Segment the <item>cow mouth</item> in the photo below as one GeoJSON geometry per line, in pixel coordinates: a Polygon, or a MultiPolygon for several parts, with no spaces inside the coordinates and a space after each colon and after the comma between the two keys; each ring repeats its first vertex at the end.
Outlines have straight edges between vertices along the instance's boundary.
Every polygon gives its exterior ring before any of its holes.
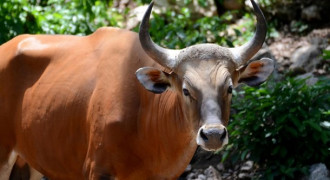
{"type": "Polygon", "coordinates": [[[210,151],[214,151],[221,150],[227,143],[228,145],[228,133],[226,128],[221,124],[213,124],[211,125],[203,125],[198,131],[196,139],[197,145],[198,145],[205,150],[210,151]]]}

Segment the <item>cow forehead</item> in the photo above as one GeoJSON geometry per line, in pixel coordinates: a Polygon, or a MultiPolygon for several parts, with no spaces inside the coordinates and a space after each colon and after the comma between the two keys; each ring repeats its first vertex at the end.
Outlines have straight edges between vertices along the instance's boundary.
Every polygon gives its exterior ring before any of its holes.
{"type": "Polygon", "coordinates": [[[200,61],[196,60],[192,60],[194,61],[185,62],[182,66],[182,72],[183,80],[188,82],[191,85],[195,87],[200,89],[211,88],[218,88],[226,84],[226,83],[230,83],[232,74],[233,74],[235,70],[235,64],[229,61],[219,60],[204,60],[200,61]]]}

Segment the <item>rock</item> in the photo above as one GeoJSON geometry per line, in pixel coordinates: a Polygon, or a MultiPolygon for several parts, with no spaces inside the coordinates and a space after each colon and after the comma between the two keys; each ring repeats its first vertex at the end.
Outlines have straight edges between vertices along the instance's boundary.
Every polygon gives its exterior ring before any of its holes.
{"type": "Polygon", "coordinates": [[[252,170],[253,166],[254,163],[251,161],[247,161],[241,166],[240,171],[246,172],[250,172],[252,170]]]}
{"type": "Polygon", "coordinates": [[[300,75],[295,78],[298,79],[307,79],[306,82],[306,83],[308,86],[312,86],[316,84],[318,80],[318,78],[317,78],[312,74],[314,73],[305,73],[307,74],[300,75]]]}
{"type": "Polygon", "coordinates": [[[129,18],[126,23],[126,29],[130,29],[128,30],[135,28],[142,20],[144,14],[147,9],[148,5],[143,5],[145,6],[140,6],[135,8],[130,11],[128,16],[129,18]]]}
{"type": "Polygon", "coordinates": [[[186,168],[184,172],[188,172],[192,170],[192,167],[190,163],[186,168]]]}
{"type": "Polygon", "coordinates": [[[187,180],[193,180],[197,178],[197,176],[195,172],[191,172],[193,173],[189,173],[186,177],[187,180]]]}
{"type": "Polygon", "coordinates": [[[273,54],[271,52],[268,46],[267,45],[263,45],[263,47],[253,56],[251,60],[260,60],[262,58],[269,58],[275,60],[275,58],[273,54]]]}
{"type": "Polygon", "coordinates": [[[217,170],[222,171],[226,170],[225,169],[223,163],[220,163],[216,166],[217,170]]]}
{"type": "Polygon", "coordinates": [[[239,173],[238,178],[238,179],[242,179],[240,180],[245,179],[243,180],[248,179],[252,179],[252,176],[250,174],[246,173],[239,173]]]}
{"type": "Polygon", "coordinates": [[[199,174],[197,178],[197,180],[207,180],[206,176],[202,174],[199,174]]]}
{"type": "Polygon", "coordinates": [[[222,174],[222,177],[225,178],[231,177],[229,176],[232,174],[228,173],[226,173],[222,174]]]}
{"type": "Polygon", "coordinates": [[[330,32],[330,28],[326,28],[322,29],[315,29],[310,32],[307,37],[308,42],[311,44],[315,45],[319,47],[319,49],[325,49],[328,45],[329,47],[330,32]]]}
{"type": "Polygon", "coordinates": [[[307,7],[302,10],[301,15],[302,19],[309,21],[318,20],[322,19],[321,18],[319,10],[317,6],[316,5],[312,5],[307,7]]]}
{"type": "Polygon", "coordinates": [[[328,175],[329,173],[327,167],[322,163],[318,163],[320,164],[315,164],[311,166],[309,172],[310,170],[310,176],[309,174],[308,180],[330,180],[330,179],[328,175]]]}
{"type": "Polygon", "coordinates": [[[129,3],[131,3],[130,0],[114,0],[113,5],[115,7],[121,9],[123,9],[128,6],[129,3]]]}
{"type": "MultiPolygon", "coordinates": [[[[203,178],[204,174],[203,176],[203,171],[202,169],[193,169],[192,172],[191,172],[184,178],[185,177],[180,177],[187,180],[197,180],[197,179],[199,180],[199,178],[203,178]],[[201,174],[202,176],[200,176],[201,174]]],[[[206,180],[206,177],[205,178],[206,180]]]]}
{"type": "Polygon", "coordinates": [[[209,166],[204,172],[205,175],[207,180],[221,180],[221,178],[220,174],[213,166],[209,166]]]}
{"type": "MultiPolygon", "coordinates": [[[[207,0],[205,1],[207,6],[204,7],[200,5],[199,0],[192,0],[192,3],[188,4],[188,7],[191,11],[192,15],[197,17],[199,16],[201,17],[206,16],[210,17],[216,15],[217,11],[216,6],[214,0],[207,0]]],[[[176,1],[178,5],[182,8],[187,6],[183,3],[184,1],[176,1]],[[181,2],[181,4],[179,3],[181,2]]]]}
{"type": "Polygon", "coordinates": [[[326,47],[325,50],[326,50],[330,51],[330,45],[326,47]]]}
{"type": "Polygon", "coordinates": [[[214,168],[220,161],[221,163],[221,156],[213,153],[213,152],[203,150],[202,148],[198,148],[195,153],[193,158],[192,159],[190,163],[191,163],[193,169],[207,169],[211,164],[214,168]]]}
{"type": "Polygon", "coordinates": [[[187,176],[194,176],[194,172],[192,172],[193,170],[191,164],[189,164],[184,171],[180,176],[178,179],[179,180],[185,180],[189,177],[187,176]]]}
{"type": "Polygon", "coordinates": [[[291,62],[294,63],[290,66],[290,70],[294,71],[293,72],[293,74],[301,74],[305,72],[309,72],[313,71],[316,67],[321,61],[322,60],[321,53],[322,53],[318,47],[314,45],[306,45],[308,46],[301,47],[296,50],[293,54],[291,58],[291,62]]]}
{"type": "Polygon", "coordinates": [[[323,45],[323,44],[327,44],[327,39],[320,37],[313,37],[309,39],[309,41],[311,44],[319,47],[323,45]]]}

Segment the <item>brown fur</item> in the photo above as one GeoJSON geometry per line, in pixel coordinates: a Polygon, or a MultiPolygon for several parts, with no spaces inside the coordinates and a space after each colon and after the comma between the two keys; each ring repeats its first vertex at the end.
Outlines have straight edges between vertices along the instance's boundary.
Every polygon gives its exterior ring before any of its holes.
{"type": "Polygon", "coordinates": [[[176,94],[169,91],[160,95],[155,95],[145,90],[136,80],[135,71],[139,68],[145,66],[158,66],[144,52],[141,47],[136,33],[112,28],[103,28],[86,37],[69,36],[29,35],[19,36],[4,44],[0,48],[0,165],[6,162],[10,152],[14,150],[33,167],[51,179],[97,179],[107,176],[114,176],[120,179],[176,179],[185,168],[193,155],[196,147],[195,138],[192,132],[192,123],[183,116],[180,99],[176,94]]]}

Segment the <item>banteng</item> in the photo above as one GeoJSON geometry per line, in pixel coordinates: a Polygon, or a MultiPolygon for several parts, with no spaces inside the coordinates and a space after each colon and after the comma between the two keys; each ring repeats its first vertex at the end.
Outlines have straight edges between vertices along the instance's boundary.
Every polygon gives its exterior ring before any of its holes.
{"type": "Polygon", "coordinates": [[[84,37],[64,35],[21,35],[0,46],[0,177],[5,178],[9,173],[17,156],[34,168],[52,180],[103,179],[175,179],[183,172],[191,159],[198,145],[207,150],[216,150],[222,148],[228,141],[228,133],[226,127],[228,123],[232,91],[240,82],[254,86],[264,82],[274,69],[273,61],[267,58],[247,63],[250,58],[261,48],[266,36],[266,24],[263,14],[255,2],[251,0],[257,19],[256,33],[252,39],[241,47],[233,48],[221,47],[215,44],[199,44],[179,50],[166,49],[153,43],[148,33],[149,19],[153,4],[151,3],[143,19],[139,34],[125,30],[114,28],[102,28],[90,35],[84,37]]]}

